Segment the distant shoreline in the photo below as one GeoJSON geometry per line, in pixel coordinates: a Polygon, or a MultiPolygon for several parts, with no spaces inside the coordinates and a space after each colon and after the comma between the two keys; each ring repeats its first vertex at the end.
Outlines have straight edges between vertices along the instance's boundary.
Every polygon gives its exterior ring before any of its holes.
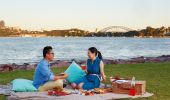
{"type": "MultiPolygon", "coordinates": [[[[39,38],[52,37],[64,37],[62,38],[76,37],[76,38],[79,37],[115,37],[115,38],[120,36],[22,36],[24,37],[18,36],[0,36],[0,38],[19,38],[17,37],[22,38],[39,38]]],[[[160,37],[159,36],[155,37],[150,36],[138,37],[139,36],[129,37],[121,36],[119,37],[126,38],[170,38],[170,36],[166,36],[160,37]]]]}
{"type": "MultiPolygon", "coordinates": [[[[144,56],[134,58],[126,59],[103,59],[104,64],[130,64],[145,63],[151,62],[155,63],[162,62],[170,62],[170,55],[161,55],[163,56],[153,57],[142,57],[144,56]]],[[[36,68],[37,62],[35,62],[35,64],[26,63],[22,64],[14,64],[16,63],[10,64],[0,64],[0,72],[4,72],[18,70],[31,70],[36,68]]],[[[74,61],[79,64],[85,64],[86,62],[86,60],[54,60],[51,64],[52,67],[67,67],[72,63],[70,62],[74,61]]]]}
{"type": "Polygon", "coordinates": [[[11,27],[7,27],[4,25],[0,27],[0,36],[9,37],[7,36],[16,37],[39,37],[56,36],[67,37],[71,36],[86,37],[94,37],[92,36],[99,37],[170,37],[170,27],[164,27],[164,26],[157,28],[155,28],[148,26],[144,29],[137,30],[131,29],[127,27],[121,26],[111,26],[104,28],[100,30],[97,30],[92,32],[85,30],[84,30],[77,28],[66,29],[58,30],[50,30],[34,31],[24,30],[19,28],[11,27]]]}

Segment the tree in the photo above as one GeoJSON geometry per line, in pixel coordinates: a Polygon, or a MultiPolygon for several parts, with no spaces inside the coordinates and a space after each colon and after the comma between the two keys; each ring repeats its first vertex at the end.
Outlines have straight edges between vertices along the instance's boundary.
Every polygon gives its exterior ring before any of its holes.
{"type": "Polygon", "coordinates": [[[160,36],[164,36],[165,32],[165,28],[166,29],[163,25],[159,30],[160,36]]]}
{"type": "Polygon", "coordinates": [[[168,33],[170,33],[170,27],[168,27],[168,33]]]}
{"type": "Polygon", "coordinates": [[[154,36],[154,33],[155,29],[149,26],[146,28],[146,35],[149,36],[154,36]]]}
{"type": "Polygon", "coordinates": [[[0,22],[0,28],[1,28],[5,27],[5,23],[2,19],[0,22]]]}

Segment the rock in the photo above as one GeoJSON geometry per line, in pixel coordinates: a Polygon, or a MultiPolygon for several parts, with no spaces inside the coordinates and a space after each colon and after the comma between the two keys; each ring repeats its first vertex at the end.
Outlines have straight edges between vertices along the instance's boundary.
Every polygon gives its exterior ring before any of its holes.
{"type": "Polygon", "coordinates": [[[18,68],[17,64],[13,63],[11,66],[13,67],[13,70],[17,70],[18,68]]]}
{"type": "Polygon", "coordinates": [[[123,64],[127,63],[127,61],[120,59],[116,60],[116,63],[119,64],[123,64]]]}
{"type": "Polygon", "coordinates": [[[146,62],[160,62],[160,59],[156,57],[148,57],[144,60],[146,60],[146,62]]]}
{"type": "Polygon", "coordinates": [[[105,59],[103,60],[104,64],[114,64],[112,62],[114,61],[112,60],[105,59]]]}
{"type": "Polygon", "coordinates": [[[57,67],[67,67],[71,64],[70,63],[66,62],[59,62],[61,63],[57,64],[57,67]]]}
{"type": "Polygon", "coordinates": [[[165,57],[170,58],[170,55],[163,55],[161,56],[158,57],[165,57]]]}
{"type": "Polygon", "coordinates": [[[85,64],[86,66],[86,60],[74,60],[78,65],[85,64]]]}
{"type": "Polygon", "coordinates": [[[6,72],[13,71],[13,67],[10,65],[6,65],[8,64],[0,66],[0,71],[2,72],[6,72]]]}
{"type": "Polygon", "coordinates": [[[56,61],[52,63],[51,62],[51,66],[58,67],[68,67],[71,63],[67,61],[56,61]]]}
{"type": "Polygon", "coordinates": [[[170,61],[170,55],[165,55],[157,57],[161,60],[159,61],[170,61]]]}
{"type": "Polygon", "coordinates": [[[135,63],[144,63],[145,61],[145,59],[142,55],[141,57],[133,58],[131,58],[131,61],[135,63]]]}
{"type": "Polygon", "coordinates": [[[36,64],[32,64],[31,66],[30,64],[26,66],[26,70],[31,70],[36,68],[36,64]]]}

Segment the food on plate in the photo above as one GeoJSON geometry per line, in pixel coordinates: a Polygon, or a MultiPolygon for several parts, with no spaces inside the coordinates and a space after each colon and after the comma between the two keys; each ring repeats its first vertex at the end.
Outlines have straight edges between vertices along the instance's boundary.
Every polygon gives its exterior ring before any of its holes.
{"type": "Polygon", "coordinates": [[[91,96],[95,94],[91,91],[85,91],[81,93],[83,94],[81,95],[90,96],[91,96]]]}
{"type": "Polygon", "coordinates": [[[98,94],[102,94],[106,92],[106,89],[102,88],[96,88],[95,87],[94,92],[98,94]]]}

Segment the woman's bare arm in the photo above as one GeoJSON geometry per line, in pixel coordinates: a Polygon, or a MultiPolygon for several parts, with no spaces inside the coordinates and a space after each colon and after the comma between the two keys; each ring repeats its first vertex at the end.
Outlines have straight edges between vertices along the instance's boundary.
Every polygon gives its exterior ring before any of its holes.
{"type": "Polygon", "coordinates": [[[88,74],[87,67],[87,61],[86,63],[86,68],[85,73],[88,74]]]}
{"type": "Polygon", "coordinates": [[[106,81],[106,77],[104,71],[104,64],[102,60],[100,63],[100,72],[104,82],[106,81]]]}

